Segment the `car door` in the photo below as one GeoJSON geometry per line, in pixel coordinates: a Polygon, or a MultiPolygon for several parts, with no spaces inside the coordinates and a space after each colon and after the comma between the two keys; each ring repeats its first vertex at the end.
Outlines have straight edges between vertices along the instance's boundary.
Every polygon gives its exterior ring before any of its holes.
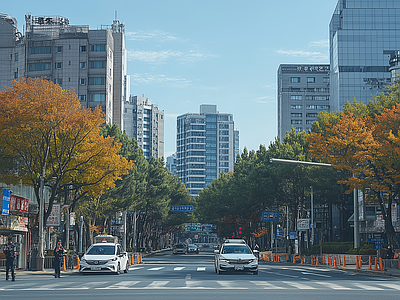
{"type": "Polygon", "coordinates": [[[127,256],[126,252],[124,252],[121,246],[122,245],[118,245],[118,250],[117,250],[120,261],[121,270],[125,270],[125,269],[127,265],[127,256]]]}

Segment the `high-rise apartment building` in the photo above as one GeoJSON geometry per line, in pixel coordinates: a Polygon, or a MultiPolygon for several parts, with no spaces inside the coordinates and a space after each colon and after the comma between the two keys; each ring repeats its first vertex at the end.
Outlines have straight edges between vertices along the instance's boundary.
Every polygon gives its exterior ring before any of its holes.
{"type": "Polygon", "coordinates": [[[354,99],[366,103],[375,93],[383,91],[383,87],[391,82],[391,74],[389,68],[390,55],[395,51],[400,50],[400,28],[397,23],[400,18],[400,1],[390,0],[339,0],[332,16],[329,28],[331,95],[331,109],[340,111],[345,103],[354,99]]]}
{"type": "Polygon", "coordinates": [[[318,113],[322,111],[330,111],[330,92],[329,65],[295,65],[281,64],[278,69],[278,91],[277,95],[278,103],[278,136],[281,142],[288,131],[293,127],[299,132],[305,130],[306,132],[311,129],[312,122],[317,121],[318,113]]]}
{"type": "Polygon", "coordinates": [[[138,146],[142,149],[147,160],[150,160],[151,157],[160,158],[164,156],[164,110],[159,110],[157,106],[153,105],[149,98],[137,96],[130,96],[129,101],[124,104],[124,113],[123,117],[124,121],[124,129],[130,139],[134,138],[138,141],[138,146]]]}
{"type": "Polygon", "coordinates": [[[92,30],[86,25],[70,25],[68,19],[60,16],[26,16],[26,34],[24,35],[18,32],[16,20],[8,15],[0,15],[0,91],[9,86],[12,80],[27,77],[40,77],[57,83],[65,89],[74,89],[83,107],[90,108],[101,106],[105,114],[106,122],[116,124],[123,130],[123,115],[124,93],[129,93],[129,86],[125,85],[127,68],[124,35],[124,25],[115,20],[111,26],[101,26],[101,29],[92,30]]]}
{"type": "Polygon", "coordinates": [[[168,168],[169,172],[176,175],[177,174],[176,169],[176,155],[175,153],[166,158],[166,167],[168,168]]]}
{"type": "Polygon", "coordinates": [[[177,146],[176,159],[177,173],[181,182],[185,184],[188,189],[191,196],[197,196],[201,190],[212,183],[212,180],[218,178],[221,172],[227,173],[233,170],[235,158],[235,140],[233,114],[219,113],[216,105],[200,105],[200,113],[188,113],[177,117],[177,146]]]}

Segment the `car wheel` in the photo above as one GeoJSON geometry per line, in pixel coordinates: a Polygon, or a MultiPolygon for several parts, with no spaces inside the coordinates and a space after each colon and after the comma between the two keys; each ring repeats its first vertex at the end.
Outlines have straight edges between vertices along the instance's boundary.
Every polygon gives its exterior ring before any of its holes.
{"type": "Polygon", "coordinates": [[[129,264],[127,261],[126,265],[126,269],[125,267],[124,273],[128,273],[129,269],[129,264]]]}
{"type": "Polygon", "coordinates": [[[254,275],[258,275],[258,271],[259,270],[253,272],[254,275]]]}
{"type": "Polygon", "coordinates": [[[120,275],[121,267],[120,269],[120,265],[118,262],[117,268],[116,275],[120,275]]]}

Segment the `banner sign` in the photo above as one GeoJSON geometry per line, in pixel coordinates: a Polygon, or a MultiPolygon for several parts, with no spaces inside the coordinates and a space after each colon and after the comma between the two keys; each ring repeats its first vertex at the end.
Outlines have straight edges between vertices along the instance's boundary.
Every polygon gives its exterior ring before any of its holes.
{"type": "Polygon", "coordinates": [[[297,219],[297,229],[298,231],[302,231],[309,230],[310,228],[310,219],[297,219]]]}
{"type": "Polygon", "coordinates": [[[172,206],[171,211],[193,211],[193,206],[189,205],[185,206],[172,206]]]}
{"type": "Polygon", "coordinates": [[[3,194],[2,211],[2,215],[9,215],[10,205],[10,201],[11,191],[7,189],[3,189],[3,194]]]}
{"type": "Polygon", "coordinates": [[[262,214],[262,221],[279,221],[279,211],[263,211],[262,214]]]}
{"type": "Polygon", "coordinates": [[[25,213],[29,212],[29,199],[13,195],[11,195],[10,198],[10,210],[12,211],[27,212],[25,213]]]}
{"type": "MultiPolygon", "coordinates": [[[[50,227],[51,226],[60,226],[60,204],[58,203],[54,203],[52,209],[52,210],[47,220],[46,225],[46,226],[50,227]]],[[[45,204],[46,212],[48,208],[48,204],[45,204]]]]}

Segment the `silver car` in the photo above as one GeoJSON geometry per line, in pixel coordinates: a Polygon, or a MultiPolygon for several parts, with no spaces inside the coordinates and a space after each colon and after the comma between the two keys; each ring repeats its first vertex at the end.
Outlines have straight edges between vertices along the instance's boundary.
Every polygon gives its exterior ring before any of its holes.
{"type": "MultiPolygon", "coordinates": [[[[225,271],[232,271],[251,272],[256,275],[258,272],[258,260],[257,256],[253,252],[245,243],[223,243],[219,250],[215,250],[215,272],[218,274],[225,271]]],[[[259,252],[255,250],[255,252],[259,252]]]]}
{"type": "Polygon", "coordinates": [[[123,251],[121,245],[116,243],[105,243],[101,243],[93,244],[82,257],[80,262],[80,266],[79,273],[102,272],[111,272],[119,275],[122,270],[126,273],[129,271],[129,262],[128,258],[127,253],[123,251]]]}

